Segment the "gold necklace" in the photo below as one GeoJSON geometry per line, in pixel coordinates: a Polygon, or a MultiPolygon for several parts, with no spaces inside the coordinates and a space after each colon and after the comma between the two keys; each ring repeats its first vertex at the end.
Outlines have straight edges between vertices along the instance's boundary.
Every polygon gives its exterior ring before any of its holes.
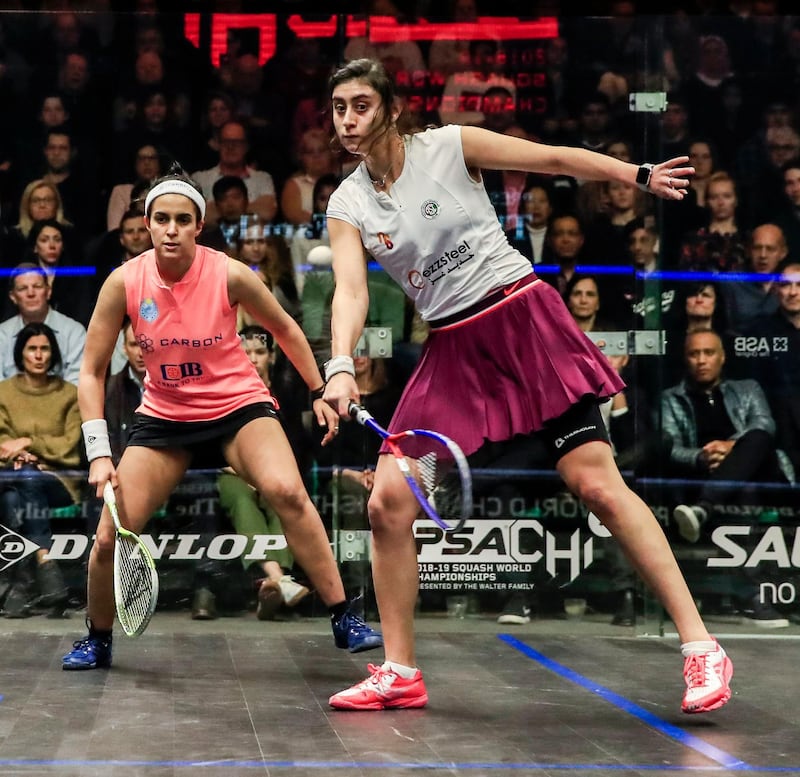
{"type": "Polygon", "coordinates": [[[369,178],[372,184],[380,188],[384,188],[386,184],[386,178],[391,171],[393,166],[393,162],[390,162],[389,166],[382,177],[377,179],[373,179],[370,172],[368,167],[366,167],[369,178]]]}

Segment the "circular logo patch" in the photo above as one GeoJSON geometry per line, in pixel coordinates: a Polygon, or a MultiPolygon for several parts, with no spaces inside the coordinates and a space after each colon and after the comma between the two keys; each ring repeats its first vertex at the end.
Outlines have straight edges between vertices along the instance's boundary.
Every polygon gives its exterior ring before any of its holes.
{"type": "Polygon", "coordinates": [[[159,312],[157,305],[152,298],[143,299],[140,304],[139,314],[145,321],[152,322],[158,318],[159,312]]]}
{"type": "Polygon", "coordinates": [[[437,201],[429,199],[422,203],[421,208],[421,213],[423,217],[429,220],[436,218],[439,214],[440,207],[437,201]]]}

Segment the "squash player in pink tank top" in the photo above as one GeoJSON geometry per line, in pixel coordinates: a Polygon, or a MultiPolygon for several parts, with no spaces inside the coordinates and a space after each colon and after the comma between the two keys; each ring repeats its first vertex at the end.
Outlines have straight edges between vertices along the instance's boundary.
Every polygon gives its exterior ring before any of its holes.
{"type": "MultiPolygon", "coordinates": [[[[114,271],[102,286],[89,327],[78,390],[87,455],[90,462],[89,479],[99,498],[107,481],[114,486],[124,526],[137,533],[177,486],[194,460],[209,466],[229,465],[270,503],[280,517],[288,545],[330,611],[336,647],[358,652],[382,646],[382,637],[351,611],[323,524],[304,487],[290,446],[275,412],[277,406],[242,349],[236,327],[236,308],[240,303],[257,322],[269,330],[310,388],[317,423],[328,428],[322,444],[329,442],[338,431],[338,415],[322,400],[323,380],[303,332],[249,268],[219,252],[197,246],[196,238],[203,226],[205,202],[200,188],[181,171],[160,178],[146,198],[145,219],[155,247],[114,271]],[[146,372],[144,396],[127,446],[116,469],[113,464],[103,412],[106,374],[117,336],[127,315],[144,353],[146,372]],[[209,458],[209,451],[219,452],[219,457],[209,458]]],[[[63,669],[91,669],[110,666],[112,654],[114,529],[108,510],[104,506],[89,560],[87,622],[90,633],[62,658],[63,669]]]]}

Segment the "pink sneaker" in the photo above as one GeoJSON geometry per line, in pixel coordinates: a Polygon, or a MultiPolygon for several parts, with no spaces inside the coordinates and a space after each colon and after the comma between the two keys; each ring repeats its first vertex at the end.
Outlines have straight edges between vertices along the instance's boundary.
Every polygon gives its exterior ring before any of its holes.
{"type": "Polygon", "coordinates": [[[733,666],[722,647],[717,644],[716,649],[705,653],[689,655],[685,660],[684,673],[687,689],[682,702],[682,711],[689,714],[706,712],[720,708],[730,699],[731,693],[729,682],[733,674],[733,666]]]}
{"type": "Polygon", "coordinates": [[[368,663],[369,678],[330,697],[329,704],[336,709],[349,710],[375,710],[401,708],[421,708],[427,704],[428,697],[421,673],[418,669],[413,679],[405,679],[390,670],[368,663]]]}

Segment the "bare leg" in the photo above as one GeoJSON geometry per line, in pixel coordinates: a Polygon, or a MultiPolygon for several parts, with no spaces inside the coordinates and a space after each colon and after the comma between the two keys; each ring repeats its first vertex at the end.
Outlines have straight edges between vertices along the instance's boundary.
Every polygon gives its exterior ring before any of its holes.
{"type": "Polygon", "coordinates": [[[325,604],[329,606],[344,601],[346,597],[343,585],[330,545],[329,539],[318,512],[306,491],[291,449],[281,426],[276,420],[266,418],[253,420],[240,430],[232,441],[225,446],[225,455],[230,464],[243,479],[253,485],[279,516],[287,542],[297,562],[306,573],[325,604]]]}
{"type": "Polygon", "coordinates": [[[369,500],[369,513],[372,532],[372,574],[384,641],[386,659],[410,667],[416,666],[414,639],[414,612],[419,586],[417,551],[412,526],[420,508],[391,456],[381,456],[375,471],[374,488],[369,500]]]}
{"type": "MultiPolygon", "coordinates": [[[[130,446],[125,450],[117,470],[118,485],[117,500],[123,525],[138,534],[159,506],[163,504],[180,481],[189,463],[189,455],[181,450],[147,448],[139,446],[130,446]]],[[[113,594],[113,556],[115,531],[108,510],[104,505],[89,559],[87,593],[87,616],[94,628],[101,630],[110,630],[113,626],[115,614],[113,594]]]]}
{"type": "Polygon", "coordinates": [[[709,635],[662,529],[652,512],[639,496],[629,489],[619,473],[608,445],[601,442],[590,442],[563,456],[556,467],[570,489],[601,521],[617,539],[624,553],[647,585],[653,590],[671,617],[682,642],[709,640],[709,635]]]}

